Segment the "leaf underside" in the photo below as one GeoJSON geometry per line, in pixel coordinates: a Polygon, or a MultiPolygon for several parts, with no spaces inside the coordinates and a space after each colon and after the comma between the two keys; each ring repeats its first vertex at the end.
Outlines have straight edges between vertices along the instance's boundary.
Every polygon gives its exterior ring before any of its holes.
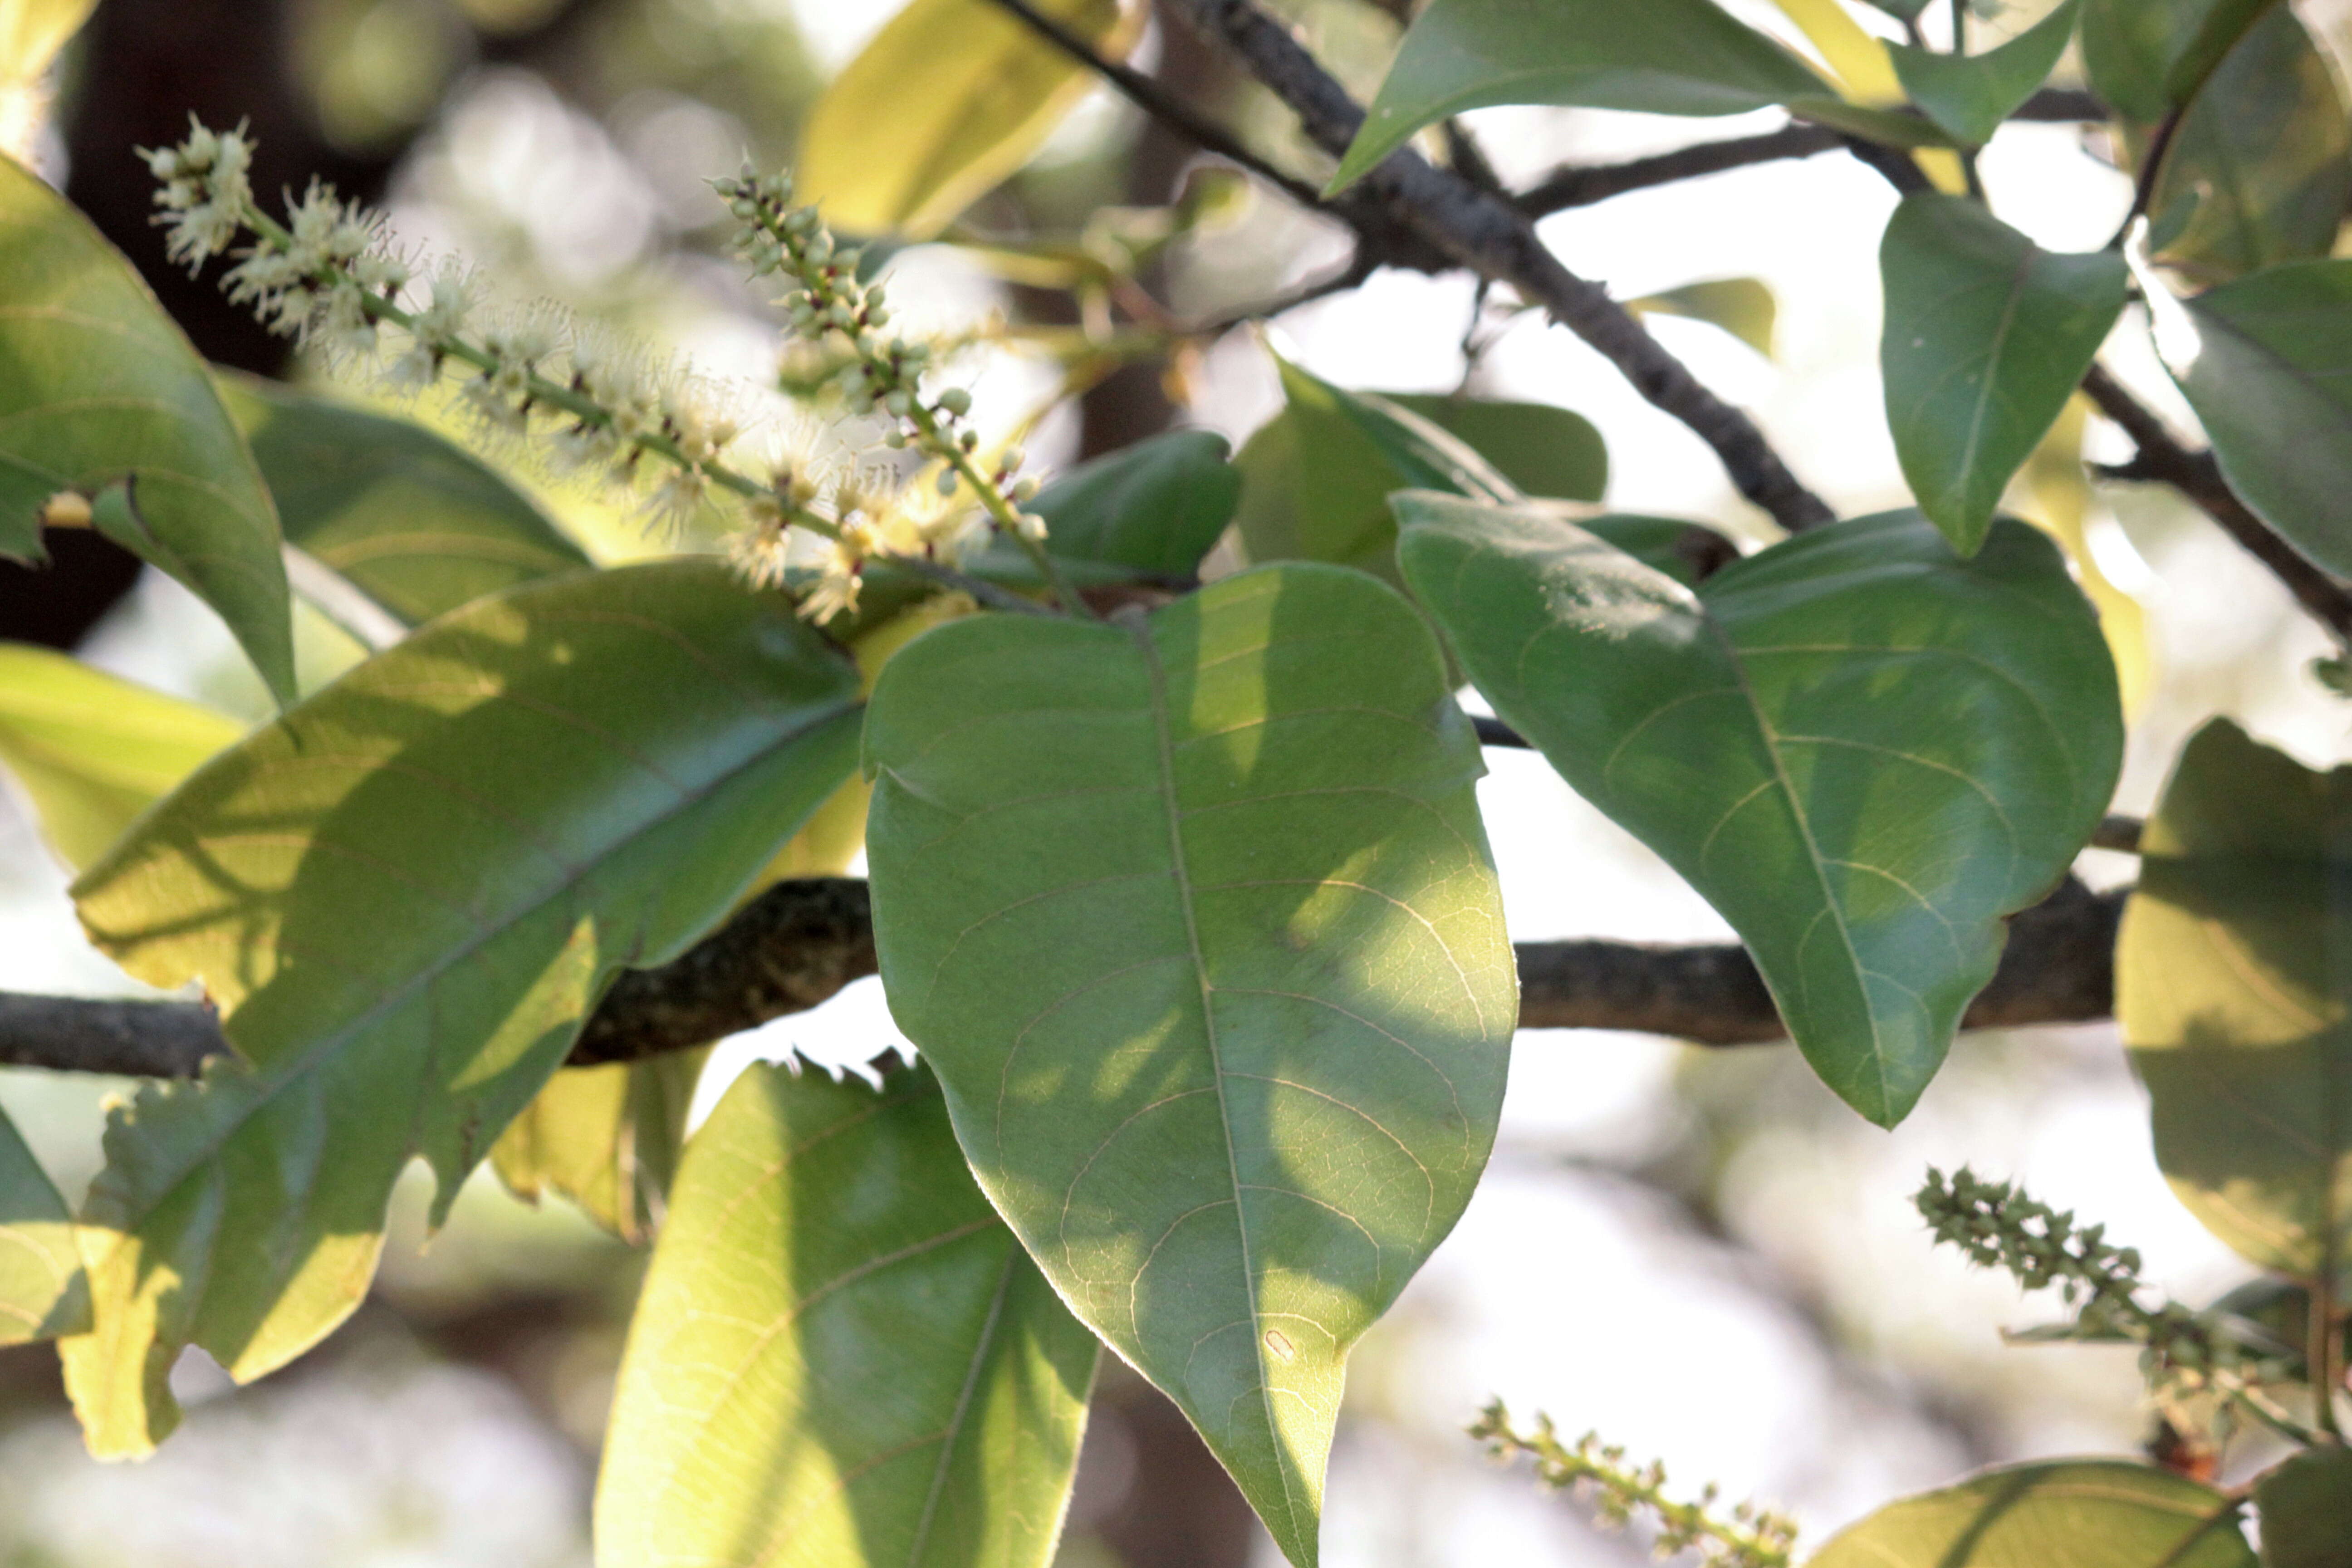
{"type": "Polygon", "coordinates": [[[67,1205],[5,1113],[0,1111],[0,1345],[18,1344],[87,1331],[89,1314],[89,1292],[67,1205]]]}
{"type": "Polygon", "coordinates": [[[555,1068],[614,971],[667,961],[725,912],[748,879],[855,765],[856,673],[773,597],[750,595],[715,563],[677,561],[538,584],[457,612],[367,663],[205,766],[75,888],[82,921],[100,948],[152,984],[205,984],[245,1063],[218,1059],[199,1085],[151,1085],[113,1118],[86,1215],[97,1328],[64,1345],[68,1381],[94,1451],[143,1452],[176,1421],[164,1378],[182,1344],[199,1343],[243,1381],[306,1350],[353,1308],[372,1275],[393,1180],[414,1154],[433,1164],[445,1209],[457,1184],[555,1068]]]}
{"type": "Polygon", "coordinates": [[[685,1562],[719,1568],[1046,1568],[1066,1508],[1099,1346],[1056,1297],[971,1180],[929,1072],[893,1070],[880,1089],[761,1064],[748,1068],[691,1143],[629,1336],[596,1500],[597,1562],[618,1568],[685,1562]]]}
{"type": "Polygon", "coordinates": [[[1321,1482],[1348,1352],[1457,1218],[1491,1147],[1516,1014],[1515,972],[1472,787],[1483,763],[1426,628],[1393,591],[1353,571],[1288,564],[1241,573],[1150,615],[1110,626],[1006,617],[960,622],[926,636],[886,668],[866,726],[866,769],[877,780],[869,843],[877,952],[895,1018],[940,1074],[959,1138],[984,1189],[1077,1315],[1183,1408],[1296,1564],[1315,1562],[1321,1482]]]}
{"type": "Polygon", "coordinates": [[[1809,1568],[2008,1568],[2013,1564],[2063,1564],[2065,1568],[2255,1568],[2255,1559],[2238,1525],[2239,1506],[2211,1488],[2149,1467],[2113,1461],[2070,1461],[2026,1465],[1989,1472],[1959,1485],[1898,1501],[1841,1532],[1810,1561],[1809,1568]]]}
{"type": "Polygon", "coordinates": [[[1902,1120],[1941,1063],[1966,1004],[1991,976],[2003,941],[2002,920],[2054,886],[2105,808],[2119,765],[2122,733],[2113,669],[2095,622],[2046,537],[2005,519],[1967,562],[1916,511],[1823,526],[1721,569],[1695,592],[1573,524],[1539,511],[1410,494],[1399,498],[1404,575],[1496,711],[1535,742],[1579,793],[1659,853],[1721,912],[1749,947],[1796,1041],[1824,1081],[1860,1113],[1885,1126],[1902,1120]]]}
{"type": "Polygon", "coordinates": [[[2352,1284],[2352,767],[2317,774],[2219,720],[2191,740],[2142,839],[2142,878],[2126,912],[2117,947],[2117,1016],[2134,1062],[2151,1096],[2158,1160],[2179,1199],[2221,1239],[2261,1266],[2309,1282],[2329,1272],[2352,1284]]]}

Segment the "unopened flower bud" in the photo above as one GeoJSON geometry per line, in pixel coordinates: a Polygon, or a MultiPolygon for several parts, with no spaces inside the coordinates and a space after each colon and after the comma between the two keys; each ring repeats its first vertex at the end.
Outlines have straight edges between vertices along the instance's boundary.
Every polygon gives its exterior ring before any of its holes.
{"type": "Polygon", "coordinates": [[[971,406],[971,398],[968,390],[961,387],[950,387],[940,393],[938,401],[940,406],[952,416],[961,417],[968,414],[971,406]]]}

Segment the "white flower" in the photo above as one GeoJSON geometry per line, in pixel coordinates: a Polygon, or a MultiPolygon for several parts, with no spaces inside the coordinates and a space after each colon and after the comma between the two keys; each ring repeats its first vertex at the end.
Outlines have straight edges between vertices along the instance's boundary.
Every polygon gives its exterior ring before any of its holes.
{"type": "Polygon", "coordinates": [[[646,506],[657,529],[666,536],[674,540],[684,533],[696,519],[709,493],[709,479],[698,467],[671,468],[659,480],[646,506]]]}
{"type": "Polygon", "coordinates": [[[817,582],[803,593],[797,612],[803,617],[822,626],[844,612],[854,613],[857,606],[860,584],[858,558],[837,543],[822,559],[817,582]]]}

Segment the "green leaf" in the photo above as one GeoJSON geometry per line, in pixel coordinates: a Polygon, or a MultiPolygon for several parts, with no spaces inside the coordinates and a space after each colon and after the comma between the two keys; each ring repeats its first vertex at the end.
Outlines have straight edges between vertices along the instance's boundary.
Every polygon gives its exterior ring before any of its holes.
{"type": "Polygon", "coordinates": [[[1605,491],[1608,474],[1608,452],[1599,430],[1583,416],[1556,405],[1437,394],[1378,394],[1384,401],[1429,421],[1469,446],[1511,485],[1526,495],[1596,502],[1605,491]]]}
{"type": "Polygon", "coordinates": [[[572,1200],[598,1226],[634,1246],[649,1239],[660,1222],[685,1139],[687,1116],[708,1051],[671,1051],[645,1060],[559,1069],[500,1135],[490,1152],[493,1167],[509,1192],[534,1205],[551,1192],[572,1200]]]}
{"type": "Polygon", "coordinates": [[[1954,1487],[1897,1501],[1840,1533],[1809,1562],[1809,1568],[2255,1568],[2238,1522],[2239,1505],[2210,1487],[2151,1468],[2113,1460],[2031,1464],[1991,1471],[1954,1487]]]}
{"type": "Polygon", "coordinates": [[[196,766],[236,740],[242,726],[209,709],[140,687],[47,648],[0,643],[0,759],[31,796],[45,837],[67,865],[79,870],[98,859],[147,807],[179,784],[196,766]]]}
{"type": "MultiPolygon", "coordinates": [[[[2221,63],[2185,114],[2165,155],[2150,209],[2160,214],[2180,204],[2190,211],[2185,228],[2158,249],[2158,258],[2207,283],[2219,282],[2288,262],[2324,258],[2330,253],[2352,193],[2352,126],[2331,70],[2308,32],[2291,10],[2281,5],[2252,27],[2221,63]]],[[[2147,136],[2140,136],[2138,156],[2145,158],[2147,136]]]]}
{"type": "Polygon", "coordinates": [[[2179,301],[2154,275],[2142,276],[2160,354],[2205,428],[2225,479],[2254,511],[2314,561],[2339,575],[2352,575],[2352,517],[2343,500],[2352,490],[2352,261],[2321,260],[2278,267],[2179,301]]]}
{"type": "Polygon", "coordinates": [[[1700,524],[1676,519],[1629,514],[1610,514],[1586,519],[1569,516],[1568,520],[1644,564],[1687,586],[1696,586],[1705,574],[1739,557],[1739,549],[1724,536],[1700,524]]]}
{"type": "Polygon", "coordinates": [[[88,1282],[79,1259],[70,1215],[64,1202],[5,1113],[0,1113],[0,1345],[19,1344],[87,1331],[89,1320],[88,1282]]]}
{"type": "Polygon", "coordinates": [[[1099,1347],[1060,1301],[971,1180],[933,1078],[923,1068],[892,1070],[879,1089],[755,1064],[736,1082],[691,1144],[629,1335],[596,1503],[597,1562],[620,1568],[685,1560],[714,1568],[1044,1568],[1051,1560],[1066,1504],[1099,1347]]]}
{"type": "Polygon", "coordinates": [[[2060,416],[2123,309],[2129,274],[2123,258],[2109,252],[2067,256],[2043,251],[1971,200],[1935,194],[1906,198],[1887,226],[1880,257],[1885,302],[1881,353],[1888,419],[1903,469],[1921,508],[1965,555],[1981,544],[2006,487],[2060,416]]]}
{"type": "Polygon", "coordinates": [[[1150,614],[1109,625],[1002,616],[959,620],[914,642],[885,668],[867,721],[866,770],[877,781],[868,839],[877,952],[894,1016],[940,1075],[958,1136],[983,1187],[1077,1316],[1179,1404],[1299,1568],[1315,1563],[1322,1480],[1348,1352],[1458,1217],[1491,1148],[1516,1012],[1514,965],[1472,786],[1483,763],[1427,627],[1396,592],[1360,574],[1296,563],[1240,573],[1150,614]]]}
{"type": "Polygon", "coordinates": [[[1700,281],[1626,301],[1626,308],[1638,315],[1668,314],[1707,322],[1730,333],[1767,358],[1773,357],[1778,303],[1769,285],[1750,277],[1700,281]]]}
{"type": "Polygon", "coordinates": [[[2352,1285],[2352,984],[2344,966],[2352,928],[2340,904],[2352,874],[2352,767],[2317,774],[2219,720],[2191,740],[2142,837],[2142,879],[2126,910],[2117,950],[2116,1013],[2134,1061],[2151,1095],[2157,1156],[2176,1194],[2216,1236],[2261,1266],[2308,1281],[2331,1272],[2352,1285]]]}
{"type": "Polygon", "coordinates": [[[114,1117],[84,1218],[98,1326],[64,1346],[68,1384],[95,1452],[143,1452],[177,1420],[164,1379],[181,1345],[199,1343],[241,1381],[263,1374],[310,1347],[355,1306],[372,1275],[393,1180],[414,1155],[426,1158],[441,1184],[436,1222],[461,1180],[559,1065],[612,973],[667,962],[725,913],[743,886],[855,765],[856,675],[778,596],[751,594],[713,562],[678,561],[555,579],[464,607],[372,659],[203,767],[75,889],[93,942],[137,976],[162,986],[202,980],[248,1066],[223,1059],[198,1086],[150,1086],[114,1117]]]}
{"type": "Polygon", "coordinates": [[[277,503],[284,538],[340,574],[402,622],[413,626],[486,595],[592,563],[534,503],[480,460],[420,425],[233,372],[215,373],[221,398],[247,440],[277,503]]]}
{"type": "Polygon", "coordinates": [[[1287,401],[1284,411],[1251,437],[1237,458],[1244,486],[1237,522],[1244,549],[1253,563],[1301,559],[1351,566],[1394,582],[1394,526],[1387,498],[1399,489],[1435,489],[1496,500],[1518,500],[1518,489],[1475,449],[1434,421],[1389,398],[1339,389],[1276,354],[1276,359],[1287,401]]]}
{"type": "MultiPolygon", "coordinates": [[[[989,0],[910,0],[835,78],[811,110],[803,130],[797,169],[799,199],[822,204],[829,223],[846,233],[929,238],[1024,165],[1094,82],[1089,72],[989,0]]],[[[1122,58],[1139,28],[1141,12],[1119,0],[1038,0],[1038,8],[1108,54],[1122,58]]]]}
{"type": "Polygon", "coordinates": [[[1234,516],[1242,478],[1227,460],[1228,447],[1223,437],[1205,432],[1176,432],[1157,437],[1080,465],[1057,479],[1038,494],[1031,509],[1047,521],[1049,547],[1059,557],[1109,563],[1174,577],[1191,577],[1234,516]]]}
{"type": "Polygon", "coordinates": [[[125,259],[64,199],[21,166],[0,157],[0,553],[32,559],[41,553],[38,515],[50,498],[68,489],[100,499],[97,523],[110,538],[183,582],[218,612],[281,702],[296,693],[289,606],[276,512],[250,455],[215,395],[205,366],[125,259]]]}
{"type": "Polygon", "coordinates": [[[0,0],[0,81],[28,84],[42,75],[60,50],[79,29],[96,5],[96,0],[0,0]]]}
{"type": "Polygon", "coordinates": [[[1978,55],[1959,56],[1902,44],[1888,45],[1896,73],[1907,95],[1931,120],[1964,145],[1981,146],[2048,79],[2072,37],[2083,0],[2065,0],[2040,22],[1999,47],[1978,55]]]}
{"type": "Polygon", "coordinates": [[[2081,22],[2083,62],[2092,88],[2125,121],[2152,125],[2194,97],[2210,72],[2270,6],[2284,0],[2085,0],[2081,22]]]}
{"type": "Polygon", "coordinates": [[[2352,1561],[2352,1450],[2335,1447],[2305,1449],[2263,1477],[2256,1488],[2255,1500],[2263,1541],[2262,1560],[2270,1568],[2339,1568],[2352,1561]]]}
{"type": "Polygon", "coordinates": [[[2106,807],[2119,766],[2122,731],[2113,669],[2096,624],[2053,544],[2032,528],[2004,519],[1969,562],[1915,511],[1815,529],[1721,569],[1694,592],[1570,522],[1527,509],[1496,509],[1435,496],[1400,497],[1403,574],[1498,714],[1533,742],[1578,792],[1660,854],[1721,912],[1748,944],[1797,1043],[1827,1085],[1868,1119],[1889,1127],[1905,1117],[1942,1061],[1966,1004],[1991,976],[2003,942],[2002,918],[2036,901],[2058,881],[2106,807]]]}
{"type": "Polygon", "coordinates": [[[1510,104],[1544,104],[1696,116],[1734,115],[1777,105],[1846,129],[1906,143],[1942,140],[1929,124],[1842,102],[1832,87],[1797,55],[1736,20],[1709,0],[1431,0],[1409,29],[1362,126],[1324,193],[1334,195],[1368,174],[1418,131],[1444,118],[1477,108],[1510,104]]]}

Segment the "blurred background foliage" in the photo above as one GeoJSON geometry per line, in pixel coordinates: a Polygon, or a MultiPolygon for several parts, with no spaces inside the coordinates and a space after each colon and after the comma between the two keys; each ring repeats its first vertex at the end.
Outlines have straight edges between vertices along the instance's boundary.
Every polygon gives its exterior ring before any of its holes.
{"type": "MultiPolygon", "coordinates": [[[[1575,1508],[1486,1467],[1459,1428],[1495,1394],[1796,1511],[1811,1542],[1888,1497],[2000,1458],[2155,1447],[2128,1349],[2004,1349],[1997,1330],[2056,1315],[1930,1247],[1906,1199],[1928,1161],[2019,1177],[2144,1249],[2156,1281],[2202,1302],[2245,1274],[2168,1195],[2148,1152],[2145,1106],[2107,1026],[1967,1038],[1914,1119],[1890,1136],[1844,1112],[1786,1049],[1706,1051],[1640,1037],[1525,1033],[1494,1170],[1461,1228],[1360,1354],[1333,1473],[1326,1551],[1345,1568],[1634,1563],[1643,1543],[1594,1532],[1575,1508]]],[[[473,258],[508,295],[544,296],[688,353],[706,373],[772,387],[811,368],[779,363],[771,309],[719,249],[725,214],[701,182],[740,163],[787,163],[819,91],[897,7],[870,0],[107,0],[35,103],[0,117],[0,132],[100,225],[214,361],[269,376],[332,379],[163,261],[135,147],[174,141],[189,115],[254,127],[261,191],[321,177],[387,207],[404,243],[473,258]]],[[[431,1248],[419,1251],[423,1191],[408,1189],[372,1305],[319,1355],[243,1392],[193,1353],[174,1379],[194,1411],[186,1432],[144,1467],[107,1469],[83,1458],[47,1348],[0,1350],[0,1568],[585,1564],[588,1486],[641,1257],[559,1202],[527,1208],[482,1173],[431,1248]]],[[[1174,320],[1218,321],[1343,265],[1344,234],[1197,166],[1191,149],[1097,89],[937,243],[898,251],[892,303],[923,328],[989,340],[976,389],[983,425],[1006,429],[1046,407],[1031,449],[1061,463],[1182,423],[1244,438],[1280,404],[1271,361],[1247,331],[1161,359],[1110,353],[1137,300],[1069,286],[1106,255],[1174,320]]],[[[1892,197],[1848,159],[1821,158],[1742,172],[1560,215],[1546,232],[1578,268],[1655,305],[1652,328],[1767,429],[1845,513],[1903,500],[1878,403],[1874,249],[1892,197]],[[1738,336],[1690,313],[1721,300],[1738,336]]],[[[2166,494],[2110,487],[2092,496],[2064,462],[2016,500],[2095,563],[2108,617],[2146,626],[2124,809],[2145,808],[2184,734],[2220,710],[2317,763],[2343,754],[2346,710],[2301,669],[2322,647],[2271,580],[2166,494]]],[[[1608,438],[1612,506],[1704,518],[1752,540],[1766,532],[1701,449],[1563,333],[1489,309],[1465,279],[1389,273],[1283,318],[1289,352],[1339,385],[1517,397],[1578,409],[1608,438]]],[[[1232,1568],[1276,1560],[1240,1500],[1171,1407],[1115,1365],[1099,1391],[1064,1561],[1072,1568],[1232,1568]]],[[[1485,798],[1516,937],[1722,938],[1711,911],[1527,753],[1494,753],[1485,798]]],[[[0,567],[0,632],[252,716],[261,689],[195,603],[88,531],[53,536],[50,568],[0,567]]],[[[2101,132],[2025,124],[2003,131],[1983,165],[2006,217],[2051,247],[2095,247],[2130,199],[2101,132]]],[[[103,994],[131,984],[79,940],[57,868],[15,807],[0,805],[0,985],[103,994]]],[[[1512,109],[1473,117],[1507,180],[1763,127],[1512,109]]],[[[1280,162],[1312,168],[1287,114],[1179,32],[1153,26],[1138,62],[1280,162]]],[[[69,1193],[94,1172],[103,1084],[0,1073],[0,1099],[69,1193]]],[[[720,1047],[720,1065],[798,1047],[839,1063],[866,1060],[897,1039],[873,984],[720,1047]]],[[[1379,80],[1403,0],[1291,0],[1282,7],[1360,96],[1379,80]]],[[[591,552],[608,559],[661,548],[608,506],[524,473],[591,552]]],[[[328,674],[358,650],[315,616],[302,626],[306,677],[328,674]]],[[[2342,5],[2297,6],[2333,48],[2352,37],[2342,5]]],[[[2129,864],[2091,853],[2083,874],[2112,885],[2129,864]]],[[[2138,364],[2142,395],[2174,407],[2160,374],[2138,364]]],[[[2047,6],[2001,9],[2011,32],[2047,6]]]]}

